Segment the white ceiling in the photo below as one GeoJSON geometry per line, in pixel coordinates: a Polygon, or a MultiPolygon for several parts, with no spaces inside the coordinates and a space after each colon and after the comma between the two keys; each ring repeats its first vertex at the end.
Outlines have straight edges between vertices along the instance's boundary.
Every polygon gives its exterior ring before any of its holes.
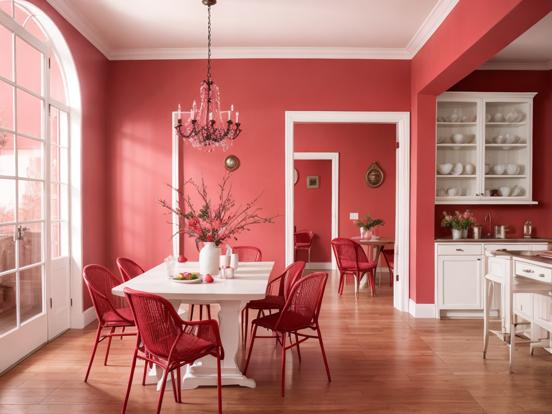
{"type": "MultiPolygon", "coordinates": [[[[215,57],[308,57],[409,59],[416,53],[454,7],[459,0],[220,0],[212,8],[213,30],[213,51],[215,57]]],[[[201,58],[205,57],[207,9],[199,0],[47,0],[57,10],[110,59],[201,58]]]]}
{"type": "Polygon", "coordinates": [[[481,67],[483,69],[524,69],[547,70],[552,69],[552,13],[550,13],[511,43],[481,67]]]}

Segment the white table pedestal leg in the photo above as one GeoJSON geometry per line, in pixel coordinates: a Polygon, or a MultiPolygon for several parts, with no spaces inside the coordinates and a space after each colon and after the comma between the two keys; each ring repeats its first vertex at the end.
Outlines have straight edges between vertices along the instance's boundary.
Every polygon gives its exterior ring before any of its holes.
{"type": "MultiPolygon", "coordinates": [[[[225,353],[225,357],[221,364],[221,369],[222,385],[236,385],[254,388],[256,385],[255,381],[243,375],[236,362],[240,341],[240,329],[239,318],[241,307],[241,301],[220,302],[219,322],[219,326],[221,338],[225,353]]],[[[210,355],[198,361],[200,362],[187,367],[182,383],[182,389],[192,389],[201,386],[216,386],[217,382],[216,359],[210,355]]]]}

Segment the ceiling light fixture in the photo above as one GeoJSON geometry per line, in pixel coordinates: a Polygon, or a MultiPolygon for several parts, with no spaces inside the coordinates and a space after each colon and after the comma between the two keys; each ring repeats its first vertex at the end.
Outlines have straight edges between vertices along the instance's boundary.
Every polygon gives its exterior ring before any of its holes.
{"type": "Polygon", "coordinates": [[[221,148],[225,150],[230,147],[232,143],[241,133],[241,125],[239,121],[239,112],[235,112],[232,104],[229,110],[221,111],[220,106],[220,89],[214,82],[212,78],[211,51],[211,6],[216,4],[216,0],[202,0],[203,4],[207,6],[208,12],[208,43],[207,66],[207,77],[200,85],[199,111],[195,100],[189,112],[182,112],[179,104],[178,109],[178,119],[175,128],[177,135],[181,138],[191,143],[193,147],[210,151],[216,148],[221,148]],[[187,116],[187,120],[183,121],[183,115],[187,116]]]}

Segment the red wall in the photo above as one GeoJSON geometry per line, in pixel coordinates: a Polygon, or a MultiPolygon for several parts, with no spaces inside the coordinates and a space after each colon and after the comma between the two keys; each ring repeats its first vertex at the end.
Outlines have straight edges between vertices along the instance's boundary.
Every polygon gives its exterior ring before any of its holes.
{"type": "Polygon", "coordinates": [[[343,237],[359,236],[359,230],[355,223],[349,219],[349,212],[358,212],[362,218],[368,213],[374,218],[384,219],[385,225],[376,229],[379,235],[385,237],[395,237],[395,141],[396,133],[394,125],[376,124],[302,124],[296,126],[295,137],[295,152],[338,152],[340,157],[339,198],[339,235],[343,237]],[[367,169],[376,160],[385,174],[385,181],[380,187],[376,188],[367,187],[364,177],[367,169]]]}
{"type": "MultiPolygon", "coordinates": [[[[241,167],[232,174],[235,197],[240,200],[248,200],[262,193],[259,205],[266,214],[279,214],[275,224],[257,226],[240,238],[239,243],[259,245],[266,260],[277,260],[277,266],[284,265],[284,114],[286,110],[344,110],[409,111],[409,61],[330,60],[218,60],[214,62],[214,76],[220,87],[224,106],[232,103],[239,109],[244,131],[232,149],[227,152],[200,152],[186,145],[183,154],[183,178],[203,178],[212,187],[224,173],[223,160],[230,152],[241,158],[241,167]]],[[[156,200],[171,197],[165,184],[171,181],[171,127],[170,113],[180,103],[185,107],[197,98],[200,83],[205,75],[205,61],[115,61],[110,63],[108,145],[110,161],[109,182],[110,217],[108,223],[111,232],[108,244],[111,259],[121,254],[134,257],[147,267],[157,263],[171,252],[171,227],[156,200]]],[[[198,256],[193,241],[187,239],[184,247],[186,255],[193,259],[198,256]]]]}
{"type": "MultiPolygon", "coordinates": [[[[311,250],[311,262],[331,262],[331,214],[332,186],[332,162],[329,160],[297,160],[293,162],[298,172],[298,181],[294,188],[294,224],[298,231],[303,230],[313,231],[315,234],[311,250]],[[307,176],[319,176],[319,188],[307,188],[307,176]]],[[[307,260],[307,256],[305,252],[298,252],[297,260],[307,260]]]]}
{"type": "Polygon", "coordinates": [[[438,225],[443,211],[448,210],[470,208],[481,223],[488,212],[492,212],[493,224],[508,224],[512,230],[508,236],[521,236],[523,223],[527,219],[532,221],[535,234],[542,237],[552,237],[552,192],[549,187],[552,180],[552,165],[549,158],[552,153],[552,143],[549,139],[552,135],[552,71],[493,71],[482,70],[474,72],[452,87],[451,90],[462,91],[469,91],[538,92],[534,100],[533,135],[533,198],[540,203],[535,206],[436,206],[435,216],[437,237],[449,234],[438,225]]]}

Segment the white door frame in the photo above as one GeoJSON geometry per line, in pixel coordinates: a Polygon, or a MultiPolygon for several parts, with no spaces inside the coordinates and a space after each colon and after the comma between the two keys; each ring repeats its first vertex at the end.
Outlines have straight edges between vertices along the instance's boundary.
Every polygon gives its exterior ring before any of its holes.
{"type": "Polygon", "coordinates": [[[285,111],[285,117],[285,254],[286,264],[292,263],[294,256],[293,236],[294,216],[294,182],[293,178],[294,144],[294,128],[296,123],[367,123],[392,124],[396,125],[398,148],[396,158],[396,216],[395,245],[395,274],[399,276],[399,280],[394,280],[394,307],[408,313],[409,296],[410,210],[410,112],[336,111],[285,111]]]}
{"type": "MultiPolygon", "coordinates": [[[[294,152],[293,156],[295,160],[331,160],[332,171],[331,178],[331,235],[332,239],[338,237],[339,231],[339,152],[294,152]]],[[[335,258],[332,251],[331,253],[331,268],[335,270],[336,266],[335,258]]]]}

